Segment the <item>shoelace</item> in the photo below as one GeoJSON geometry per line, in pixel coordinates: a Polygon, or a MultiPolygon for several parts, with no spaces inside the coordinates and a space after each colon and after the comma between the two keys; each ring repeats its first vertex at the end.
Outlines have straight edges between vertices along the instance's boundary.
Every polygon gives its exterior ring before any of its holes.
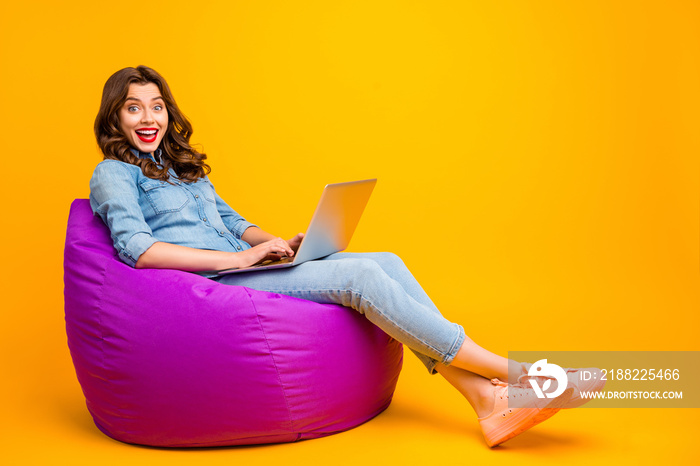
{"type": "MultiPolygon", "coordinates": [[[[537,380],[541,386],[547,379],[556,380],[552,377],[545,376],[543,375],[531,376],[526,373],[525,374],[521,374],[518,378],[517,384],[529,387],[530,385],[528,381],[531,379],[537,380]]],[[[567,377],[569,372],[574,372],[578,370],[574,368],[562,368],[567,373],[567,377]]]]}
{"type": "Polygon", "coordinates": [[[536,396],[534,391],[531,386],[519,383],[515,384],[509,384],[500,380],[496,378],[495,379],[491,379],[491,383],[494,385],[506,386],[508,389],[506,393],[506,398],[514,398],[529,397],[536,396]]]}

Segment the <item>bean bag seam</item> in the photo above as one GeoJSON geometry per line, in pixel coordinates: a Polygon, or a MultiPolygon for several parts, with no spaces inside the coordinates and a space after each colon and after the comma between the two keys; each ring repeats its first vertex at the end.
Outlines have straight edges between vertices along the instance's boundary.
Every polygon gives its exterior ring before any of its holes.
{"type": "Polygon", "coordinates": [[[107,261],[103,261],[103,266],[101,269],[101,280],[98,292],[99,299],[97,303],[97,315],[99,332],[100,342],[101,370],[100,376],[105,384],[108,385],[109,381],[107,376],[106,355],[104,349],[105,340],[104,336],[103,317],[104,289],[106,280],[106,270],[108,265],[107,261]]]}
{"type": "Polygon", "coordinates": [[[290,430],[291,434],[296,431],[288,398],[285,387],[274,354],[272,350],[263,325],[260,318],[255,301],[248,288],[243,287],[250,298],[250,300],[254,310],[256,319],[260,327],[264,339],[274,366],[278,381],[280,386],[289,418],[290,430]]]}

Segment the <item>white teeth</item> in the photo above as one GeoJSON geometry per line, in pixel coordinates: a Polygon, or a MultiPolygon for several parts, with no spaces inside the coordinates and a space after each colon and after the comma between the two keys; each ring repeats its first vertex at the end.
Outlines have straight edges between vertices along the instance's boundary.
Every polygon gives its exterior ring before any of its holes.
{"type": "Polygon", "coordinates": [[[158,131],[154,130],[137,130],[135,131],[139,134],[146,135],[152,135],[156,133],[158,131]]]}

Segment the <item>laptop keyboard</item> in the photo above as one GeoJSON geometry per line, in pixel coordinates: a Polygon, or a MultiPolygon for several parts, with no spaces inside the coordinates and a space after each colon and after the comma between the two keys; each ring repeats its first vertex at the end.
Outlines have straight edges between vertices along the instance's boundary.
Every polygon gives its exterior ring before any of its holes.
{"type": "Polygon", "coordinates": [[[275,260],[269,259],[257,264],[252,265],[251,268],[258,267],[274,265],[283,264],[292,262],[294,258],[292,257],[287,256],[283,256],[280,260],[275,260]]]}

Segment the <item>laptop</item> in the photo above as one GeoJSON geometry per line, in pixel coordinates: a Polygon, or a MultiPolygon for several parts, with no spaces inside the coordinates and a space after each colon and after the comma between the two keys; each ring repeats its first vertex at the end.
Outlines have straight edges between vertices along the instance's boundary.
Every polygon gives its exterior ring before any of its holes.
{"type": "Polygon", "coordinates": [[[275,269],[290,267],[312,260],[318,259],[343,250],[347,247],[357,226],[371,194],[377,181],[373,179],[331,184],[326,185],[301,244],[299,248],[293,257],[284,257],[276,261],[267,260],[247,267],[227,269],[216,271],[217,275],[275,269]]]}

